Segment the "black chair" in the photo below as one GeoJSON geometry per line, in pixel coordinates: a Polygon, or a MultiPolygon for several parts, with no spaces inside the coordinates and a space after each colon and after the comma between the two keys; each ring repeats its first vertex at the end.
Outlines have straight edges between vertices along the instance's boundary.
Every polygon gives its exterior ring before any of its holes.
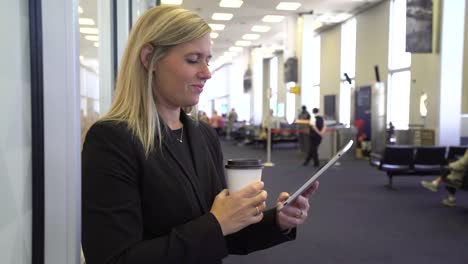
{"type": "Polygon", "coordinates": [[[422,147],[417,147],[416,149],[414,163],[414,170],[417,175],[438,175],[442,174],[442,173],[445,168],[446,163],[447,164],[445,156],[446,152],[446,147],[440,146],[426,146],[422,147]]]}
{"type": "Polygon", "coordinates": [[[379,169],[385,171],[389,179],[389,183],[385,186],[390,189],[395,190],[393,186],[393,176],[400,175],[408,174],[413,168],[413,161],[414,149],[412,146],[398,145],[390,145],[385,148],[381,163],[380,164],[379,169]]]}
{"type": "Polygon", "coordinates": [[[379,168],[381,163],[382,157],[382,155],[378,153],[372,152],[371,152],[369,156],[369,162],[371,166],[379,168]]]}
{"type": "Polygon", "coordinates": [[[447,157],[446,159],[448,163],[454,161],[463,156],[468,148],[468,146],[449,146],[448,149],[447,157]]]}

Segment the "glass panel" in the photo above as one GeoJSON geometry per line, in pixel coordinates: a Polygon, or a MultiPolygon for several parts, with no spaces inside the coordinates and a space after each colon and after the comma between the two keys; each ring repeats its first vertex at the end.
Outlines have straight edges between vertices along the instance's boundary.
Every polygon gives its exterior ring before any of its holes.
{"type": "Polygon", "coordinates": [[[270,71],[269,75],[270,91],[270,107],[273,111],[273,116],[278,116],[278,108],[277,104],[278,90],[278,57],[274,57],[270,59],[270,71]]]}
{"type": "Polygon", "coordinates": [[[0,63],[0,82],[3,86],[0,90],[0,117],[1,121],[0,126],[0,242],[0,259],[2,263],[29,264],[32,260],[31,252],[32,248],[32,180],[31,125],[31,104],[29,36],[29,29],[28,1],[0,1],[0,33],[3,37],[2,48],[0,52],[2,59],[0,63]]]}
{"type": "MultiPolygon", "coordinates": [[[[296,110],[295,107],[296,95],[292,93],[288,92],[287,91],[286,98],[286,118],[289,124],[294,123],[296,110]]],[[[290,87],[286,88],[289,90],[290,87]]]]}
{"type": "Polygon", "coordinates": [[[313,108],[319,108],[320,110],[320,86],[314,86],[312,87],[306,88],[302,88],[302,105],[305,105],[310,112],[313,108]]]}
{"type": "Polygon", "coordinates": [[[112,31],[111,22],[111,6],[109,1],[95,1],[79,0],[79,7],[80,47],[80,101],[82,136],[82,141],[90,126],[104,113],[109,109],[113,87],[112,43],[110,31],[112,31]]]}
{"type": "Polygon", "coordinates": [[[411,53],[405,52],[406,46],[406,0],[395,0],[392,2],[390,22],[390,26],[389,63],[389,69],[392,70],[410,67],[411,65],[411,53]]]}
{"type": "Polygon", "coordinates": [[[301,94],[302,104],[308,106],[309,95],[314,85],[319,85],[320,81],[320,36],[316,36],[311,39],[308,35],[303,35],[303,47],[311,47],[309,48],[303,48],[302,72],[301,73],[301,94]]]}
{"type": "Polygon", "coordinates": [[[403,71],[390,74],[389,78],[388,87],[389,85],[388,94],[387,119],[387,123],[392,122],[396,129],[408,129],[409,119],[410,84],[411,72],[409,71],[403,71]]]}
{"type": "Polygon", "coordinates": [[[356,19],[354,18],[347,22],[342,25],[341,36],[341,74],[340,78],[344,80],[344,73],[347,73],[350,79],[355,77],[356,47],[356,19]]]}
{"type": "Polygon", "coordinates": [[[353,85],[354,84],[350,84],[346,81],[342,81],[340,84],[340,89],[339,110],[339,122],[346,125],[350,125],[351,115],[351,92],[353,85]]]}
{"type": "Polygon", "coordinates": [[[311,67],[311,72],[305,73],[311,75],[311,81],[312,85],[319,85],[320,83],[320,71],[321,59],[320,61],[321,55],[321,36],[317,36],[313,38],[311,50],[312,49],[311,67]]]}

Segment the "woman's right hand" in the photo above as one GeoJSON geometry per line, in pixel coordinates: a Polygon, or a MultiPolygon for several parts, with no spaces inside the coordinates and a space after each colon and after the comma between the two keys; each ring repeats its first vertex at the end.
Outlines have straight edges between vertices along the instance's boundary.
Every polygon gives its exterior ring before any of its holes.
{"type": "Polygon", "coordinates": [[[257,223],[263,219],[263,212],[266,207],[267,192],[263,190],[264,186],[264,182],[255,182],[235,193],[229,193],[226,188],[217,195],[210,211],[217,219],[221,227],[224,236],[234,233],[252,224],[257,223]]]}

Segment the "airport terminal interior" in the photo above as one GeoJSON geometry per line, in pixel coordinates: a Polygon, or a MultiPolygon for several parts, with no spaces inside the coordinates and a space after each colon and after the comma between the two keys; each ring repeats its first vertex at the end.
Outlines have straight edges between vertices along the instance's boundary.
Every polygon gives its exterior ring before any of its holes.
{"type": "Polygon", "coordinates": [[[81,150],[88,129],[109,110],[113,98],[117,75],[129,34],[142,13],[158,5],[176,5],[200,15],[211,27],[211,77],[204,86],[198,104],[198,119],[211,125],[220,141],[224,159],[259,159],[263,165],[262,180],[268,193],[267,207],[273,208],[280,192],[292,193],[352,139],[354,143],[349,151],[320,176],[318,189],[310,198],[311,207],[307,221],[298,227],[296,240],[246,255],[228,255],[222,263],[328,263],[332,264],[468,263],[468,165],[461,172],[462,178],[453,180],[449,177],[436,186],[435,179],[450,172],[449,163],[462,160],[468,145],[468,0],[146,0],[110,1],[72,0],[49,1],[20,0],[0,3],[1,32],[5,35],[0,66],[1,95],[0,166],[0,259],[7,264],[85,264],[81,246],[81,150]],[[313,144],[310,136],[319,119],[323,119],[324,131],[318,150],[319,163],[305,161],[313,144]]]}

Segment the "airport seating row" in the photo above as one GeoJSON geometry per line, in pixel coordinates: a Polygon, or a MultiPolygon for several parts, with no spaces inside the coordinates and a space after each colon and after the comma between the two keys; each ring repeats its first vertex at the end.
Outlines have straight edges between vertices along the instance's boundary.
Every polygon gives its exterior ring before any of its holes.
{"type": "MultiPolygon", "coordinates": [[[[464,155],[465,152],[468,146],[451,146],[447,147],[443,146],[423,146],[401,145],[387,145],[382,154],[371,153],[370,158],[370,164],[385,172],[388,177],[388,184],[385,186],[391,189],[395,189],[393,185],[393,176],[410,176],[415,175],[419,176],[436,175],[442,175],[448,168],[447,164],[464,155]]],[[[468,189],[468,177],[465,177],[462,188],[468,189]]]]}

